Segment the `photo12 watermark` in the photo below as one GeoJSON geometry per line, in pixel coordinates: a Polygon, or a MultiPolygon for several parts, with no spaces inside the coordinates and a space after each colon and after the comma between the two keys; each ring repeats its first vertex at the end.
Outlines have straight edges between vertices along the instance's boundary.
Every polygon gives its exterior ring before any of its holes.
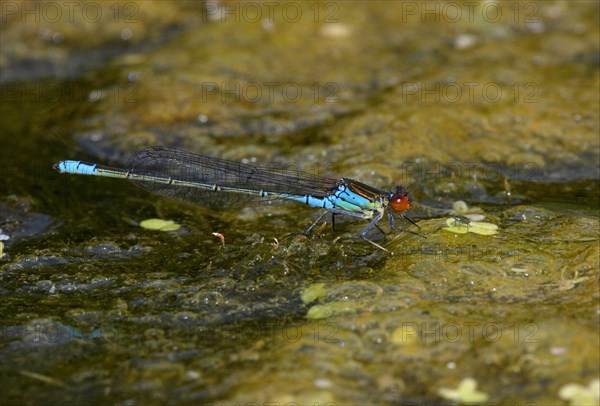
{"type": "Polygon", "coordinates": [[[494,322],[489,322],[469,321],[452,323],[430,322],[417,322],[407,321],[402,323],[393,333],[393,341],[398,344],[405,344],[419,342],[424,344],[443,343],[456,343],[460,342],[472,344],[481,340],[491,343],[495,343],[504,338],[509,340],[516,344],[531,344],[538,343],[536,336],[539,330],[537,324],[530,322],[509,324],[494,322]]]}
{"type": "Polygon", "coordinates": [[[476,1],[433,1],[423,0],[421,1],[404,1],[400,3],[401,11],[401,22],[406,23],[412,20],[424,23],[486,23],[490,24],[504,22],[510,22],[515,24],[524,23],[538,23],[539,5],[532,1],[488,1],[484,0],[476,1]]]}
{"type": "Polygon", "coordinates": [[[9,22],[32,23],[57,23],[62,21],[70,23],[84,22],[90,24],[96,24],[109,22],[118,23],[139,23],[140,8],[138,2],[84,1],[1,1],[0,6],[0,14],[3,25],[9,22]]]}
{"type": "Polygon", "coordinates": [[[259,341],[296,343],[302,340],[308,341],[315,344],[319,343],[324,344],[339,344],[339,327],[335,322],[325,321],[302,323],[287,322],[283,323],[272,321],[263,323],[259,326],[253,325],[251,326],[239,325],[208,326],[199,328],[197,335],[201,341],[212,342],[226,340],[241,342],[255,342],[259,341]]]}
{"type": "Polygon", "coordinates": [[[67,104],[71,103],[76,104],[86,102],[96,102],[101,100],[110,103],[117,103],[130,104],[139,102],[138,98],[140,85],[134,82],[117,83],[109,86],[95,81],[54,81],[33,82],[35,83],[20,81],[0,83],[0,102],[14,102],[45,103],[49,104],[58,103],[67,104]]]}
{"type": "Polygon", "coordinates": [[[340,6],[338,2],[294,1],[287,2],[277,1],[225,1],[209,0],[205,2],[205,12],[203,15],[204,22],[238,23],[242,22],[253,23],[267,23],[272,24],[276,22],[291,23],[298,23],[303,20],[310,21],[316,23],[338,23],[339,10],[340,6]]]}
{"type": "Polygon", "coordinates": [[[321,82],[304,83],[292,82],[266,81],[264,82],[205,82],[201,84],[199,99],[204,103],[213,101],[225,103],[228,102],[241,102],[255,104],[270,104],[279,102],[290,103],[297,103],[303,100],[328,104],[337,103],[340,90],[339,84],[335,82],[321,82]]]}
{"type": "Polygon", "coordinates": [[[121,339],[122,335],[119,329],[111,327],[102,327],[78,328],[70,326],[58,321],[40,320],[26,324],[4,325],[0,325],[0,342],[5,343],[15,343],[30,346],[51,346],[67,344],[77,341],[81,342],[85,341],[102,340],[113,342],[117,342],[121,339]]]}
{"type": "MultiPolygon", "coordinates": [[[[442,263],[457,261],[464,263],[508,261],[515,263],[525,261],[530,253],[523,248],[518,246],[509,247],[493,242],[484,244],[478,243],[461,243],[446,244],[431,242],[423,242],[413,243],[407,242],[394,247],[394,255],[400,262],[431,261],[442,263]]],[[[446,225],[444,221],[442,225],[446,225]]]]}
{"type": "Polygon", "coordinates": [[[513,181],[522,181],[529,182],[539,180],[543,173],[542,169],[538,163],[534,162],[518,162],[507,164],[492,162],[460,161],[454,161],[450,162],[403,162],[395,178],[401,182],[406,182],[414,180],[425,181],[433,181],[437,182],[445,180],[456,182],[463,181],[482,181],[502,183],[506,179],[513,181]]]}
{"type": "Polygon", "coordinates": [[[467,81],[461,82],[451,81],[449,82],[409,82],[403,83],[400,89],[401,93],[402,102],[407,103],[487,103],[493,104],[505,101],[515,103],[526,103],[528,104],[539,103],[539,97],[540,89],[538,84],[534,82],[516,82],[508,84],[502,84],[495,82],[485,82],[467,81]]]}

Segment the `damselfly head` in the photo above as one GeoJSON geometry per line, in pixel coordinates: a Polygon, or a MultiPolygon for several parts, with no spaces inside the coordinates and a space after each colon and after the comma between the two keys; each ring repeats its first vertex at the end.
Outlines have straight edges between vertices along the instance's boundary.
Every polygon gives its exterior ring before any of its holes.
{"type": "Polygon", "coordinates": [[[390,193],[389,204],[390,208],[395,212],[400,213],[411,208],[411,204],[412,202],[409,196],[408,189],[403,186],[397,186],[394,192],[390,193]]]}

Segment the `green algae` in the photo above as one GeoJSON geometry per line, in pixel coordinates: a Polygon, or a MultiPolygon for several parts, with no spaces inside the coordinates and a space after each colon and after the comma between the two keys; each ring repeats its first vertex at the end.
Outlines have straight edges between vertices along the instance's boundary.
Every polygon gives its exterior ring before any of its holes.
{"type": "Polygon", "coordinates": [[[140,227],[151,230],[168,231],[174,231],[178,230],[181,226],[173,221],[172,220],[152,219],[147,219],[140,222],[140,227]]]}

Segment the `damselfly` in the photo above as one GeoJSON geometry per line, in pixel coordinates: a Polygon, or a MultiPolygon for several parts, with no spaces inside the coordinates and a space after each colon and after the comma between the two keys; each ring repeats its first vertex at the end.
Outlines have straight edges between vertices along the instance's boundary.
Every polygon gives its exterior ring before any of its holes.
{"type": "Polygon", "coordinates": [[[62,173],[99,176],[128,179],[140,186],[157,194],[194,203],[215,203],[224,206],[244,203],[251,199],[270,200],[280,199],[300,202],[313,207],[325,209],[324,213],[308,228],[307,233],[328,213],[345,215],[370,220],[369,224],[359,233],[362,238],[382,250],[387,250],[367,237],[368,232],[374,227],[386,234],[377,224],[383,217],[386,209],[390,226],[393,231],[410,233],[426,238],[417,233],[395,227],[393,214],[397,214],[418,227],[416,223],[405,216],[404,212],[411,208],[412,201],[405,186],[398,186],[391,192],[380,190],[355,180],[344,178],[337,179],[322,177],[275,164],[255,165],[240,163],[163,147],[150,147],[135,154],[130,158],[126,169],[114,168],[97,164],[69,160],[56,163],[53,168],[62,173]]]}

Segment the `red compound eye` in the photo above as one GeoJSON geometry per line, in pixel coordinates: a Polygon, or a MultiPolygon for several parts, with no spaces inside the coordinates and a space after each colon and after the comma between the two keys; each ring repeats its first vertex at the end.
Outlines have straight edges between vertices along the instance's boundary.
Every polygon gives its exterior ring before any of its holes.
{"type": "Polygon", "coordinates": [[[400,213],[411,208],[410,200],[409,200],[408,196],[404,195],[398,195],[396,194],[391,197],[389,205],[393,211],[400,213]]]}

